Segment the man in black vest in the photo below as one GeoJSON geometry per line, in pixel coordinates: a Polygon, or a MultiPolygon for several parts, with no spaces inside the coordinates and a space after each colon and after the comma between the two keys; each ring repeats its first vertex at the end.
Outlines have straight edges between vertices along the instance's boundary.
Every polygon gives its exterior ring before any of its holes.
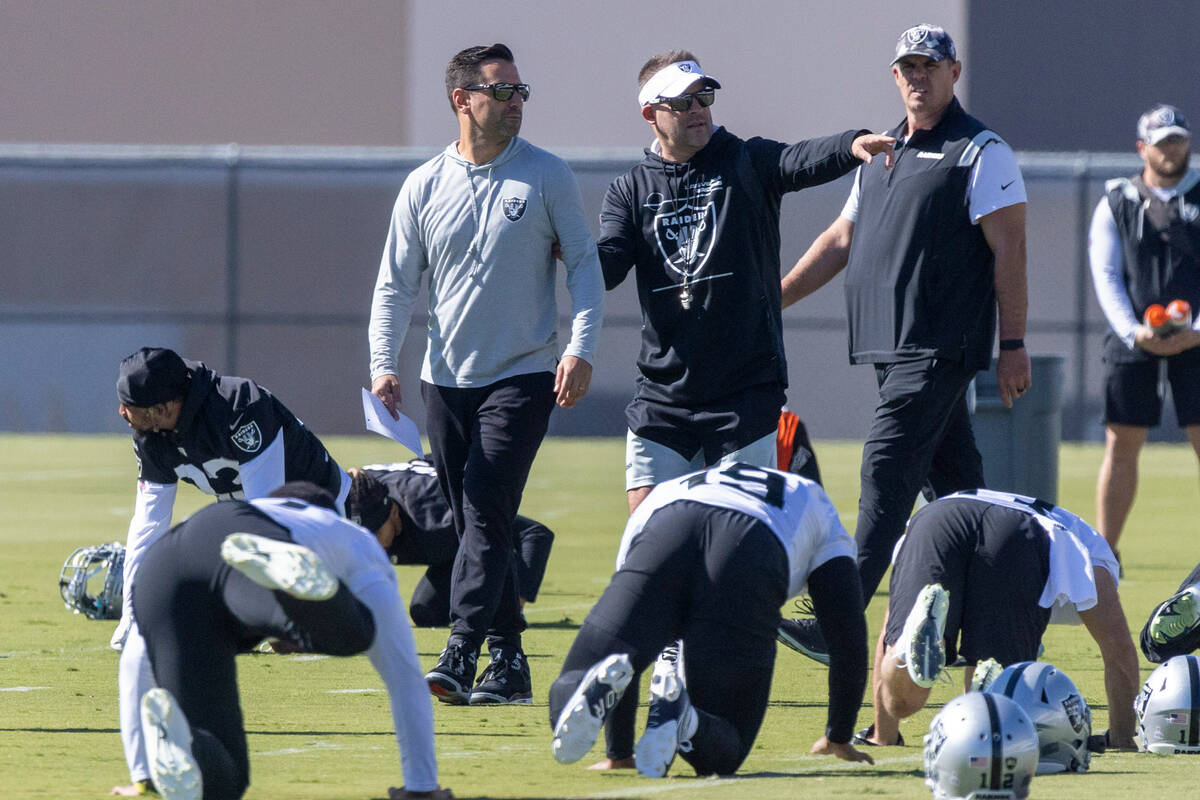
{"type": "Polygon", "coordinates": [[[1189,319],[1179,319],[1179,325],[1157,331],[1143,322],[1148,306],[1185,300],[1193,310],[1200,305],[1200,175],[1188,172],[1190,128],[1183,114],[1173,106],[1157,105],[1139,118],[1137,150],[1145,165],[1140,175],[1109,181],[1093,216],[1089,238],[1089,258],[1097,295],[1110,327],[1104,346],[1106,450],[1097,485],[1097,528],[1115,550],[1136,493],[1138,457],[1150,428],[1159,425],[1161,415],[1160,371],[1165,371],[1170,384],[1178,421],[1196,452],[1200,454],[1200,344],[1200,336],[1189,319]]]}
{"type": "MultiPolygon", "coordinates": [[[[999,313],[998,387],[1007,407],[1031,385],[1030,359],[1024,347],[1026,308],[1024,185],[1012,151],[1002,139],[964,111],[953,93],[962,68],[950,36],[940,27],[924,24],[905,30],[897,44],[891,70],[906,109],[905,119],[887,133],[897,139],[892,168],[881,159],[859,167],[851,195],[837,220],[823,232],[783,280],[782,301],[785,307],[813,292],[844,268],[851,363],[875,365],[880,400],[863,451],[859,513],[855,537],[865,602],[874,594],[923,484],[935,496],[983,486],[982,460],[975,445],[965,399],[966,388],[978,370],[989,368],[999,313]]],[[[823,647],[813,620],[786,621],[780,635],[785,644],[823,661],[823,647]]]]}

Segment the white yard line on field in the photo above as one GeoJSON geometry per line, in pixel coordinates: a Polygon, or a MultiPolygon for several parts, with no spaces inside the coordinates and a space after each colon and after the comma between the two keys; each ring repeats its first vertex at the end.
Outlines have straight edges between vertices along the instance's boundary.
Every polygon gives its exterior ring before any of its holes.
{"type": "Polygon", "coordinates": [[[0,692],[27,692],[41,690],[48,690],[52,687],[42,686],[16,686],[12,687],[0,687],[0,692]]]}

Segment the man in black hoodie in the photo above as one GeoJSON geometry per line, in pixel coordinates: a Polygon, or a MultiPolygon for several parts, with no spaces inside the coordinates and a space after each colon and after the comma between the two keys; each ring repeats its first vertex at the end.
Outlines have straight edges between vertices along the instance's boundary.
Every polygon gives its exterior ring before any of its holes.
{"type": "MultiPolygon", "coordinates": [[[[837,179],[876,154],[890,155],[893,139],[861,130],[789,145],[761,138],[743,140],[713,124],[710,109],[721,83],[703,72],[693,53],[676,50],[653,56],[639,71],[639,106],[656,139],[641,162],[610,184],[601,211],[600,257],[607,289],[615,288],[635,269],[643,320],[637,391],[627,409],[626,490],[631,513],[658,483],[716,464],[743,462],[771,468],[777,465],[776,433],[788,383],[782,338],[780,272],[780,204],[784,194],[837,179]]],[[[632,767],[633,742],[629,736],[610,735],[605,767],[632,767]]],[[[635,689],[610,718],[609,732],[632,730],[627,716],[637,709],[635,689]]]]}
{"type": "Polygon", "coordinates": [[[635,269],[644,322],[636,394],[627,409],[626,487],[631,512],[657,483],[718,463],[740,461],[771,467],[776,465],[775,434],[787,382],[781,327],[779,207],[783,194],[834,180],[875,154],[890,153],[893,139],[861,130],[789,145],[760,138],[743,140],[713,124],[710,109],[720,82],[704,73],[691,52],[672,51],[652,57],[639,72],[639,106],[657,141],[638,165],[611,183],[603,203],[599,247],[607,289],[615,288],[635,269]]]}

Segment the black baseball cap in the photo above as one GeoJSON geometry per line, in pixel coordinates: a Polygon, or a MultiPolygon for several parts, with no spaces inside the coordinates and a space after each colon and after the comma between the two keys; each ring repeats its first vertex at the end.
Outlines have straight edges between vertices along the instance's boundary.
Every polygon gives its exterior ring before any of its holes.
{"type": "Polygon", "coordinates": [[[892,64],[908,55],[918,55],[928,57],[937,63],[944,60],[957,61],[956,50],[952,39],[942,27],[926,23],[923,23],[912,27],[903,32],[898,39],[892,64]]]}
{"type": "Polygon", "coordinates": [[[188,369],[182,358],[172,350],[162,348],[144,347],[121,360],[117,383],[117,393],[122,404],[133,407],[146,408],[183,396],[186,391],[189,379],[188,369]]]}

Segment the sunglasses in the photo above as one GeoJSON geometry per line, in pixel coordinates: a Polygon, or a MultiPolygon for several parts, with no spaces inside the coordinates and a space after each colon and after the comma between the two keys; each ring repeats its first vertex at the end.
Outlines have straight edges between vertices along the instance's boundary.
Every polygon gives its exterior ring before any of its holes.
{"type": "Polygon", "coordinates": [[[519,94],[523,101],[528,101],[531,89],[530,85],[524,83],[516,84],[499,82],[499,83],[470,85],[462,88],[468,91],[488,91],[494,99],[502,102],[510,100],[515,92],[519,94]]]}
{"type": "Polygon", "coordinates": [[[657,98],[655,102],[666,106],[673,112],[685,112],[691,109],[693,97],[701,108],[709,107],[715,102],[715,90],[710,88],[702,91],[670,98],[657,98]]]}

